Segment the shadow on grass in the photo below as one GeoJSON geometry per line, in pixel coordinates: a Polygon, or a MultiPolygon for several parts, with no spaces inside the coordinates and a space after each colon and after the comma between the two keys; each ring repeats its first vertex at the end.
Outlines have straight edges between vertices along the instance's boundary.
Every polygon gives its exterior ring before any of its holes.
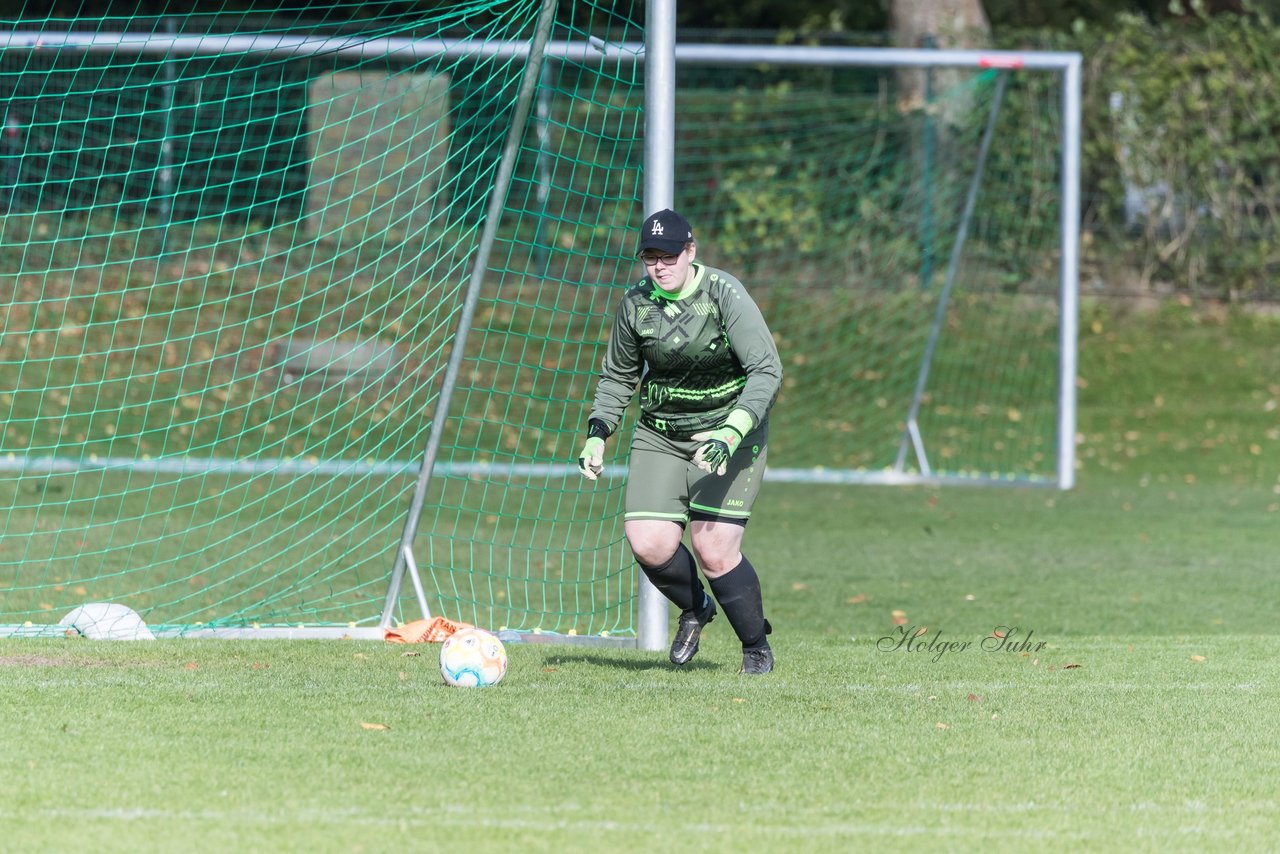
{"type": "Polygon", "coordinates": [[[720,671],[726,669],[724,664],[699,658],[681,667],[670,663],[665,656],[649,658],[631,657],[619,658],[588,654],[571,654],[555,654],[544,657],[543,666],[556,666],[574,664],[582,664],[597,667],[634,671],[643,671],[664,670],[674,672],[709,671],[720,671]]]}

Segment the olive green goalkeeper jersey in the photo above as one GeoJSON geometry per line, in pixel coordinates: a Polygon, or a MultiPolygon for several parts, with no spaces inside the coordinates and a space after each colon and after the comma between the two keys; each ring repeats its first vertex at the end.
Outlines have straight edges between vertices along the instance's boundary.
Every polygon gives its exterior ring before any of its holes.
{"type": "Polygon", "coordinates": [[[750,413],[754,425],[763,424],[781,386],[782,366],[777,349],[759,308],[738,280],[724,271],[697,264],[693,265],[694,281],[678,296],[665,293],[647,278],[627,291],[616,312],[590,417],[600,420],[616,431],[638,383],[640,419],[643,424],[674,438],[686,438],[695,433],[720,427],[735,407],[750,413]]]}

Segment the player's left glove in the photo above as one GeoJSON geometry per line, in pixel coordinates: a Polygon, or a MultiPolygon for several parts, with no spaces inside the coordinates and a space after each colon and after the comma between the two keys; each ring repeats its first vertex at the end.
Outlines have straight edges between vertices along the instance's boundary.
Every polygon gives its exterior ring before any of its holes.
{"type": "Polygon", "coordinates": [[[596,480],[603,472],[603,452],[605,444],[603,439],[596,437],[588,437],[578,457],[578,467],[581,475],[590,480],[596,480]]]}
{"type": "Polygon", "coordinates": [[[612,431],[604,422],[598,419],[589,419],[589,425],[588,436],[578,457],[578,468],[583,477],[593,481],[597,479],[604,471],[603,454],[605,443],[612,431]]]}
{"type": "Polygon", "coordinates": [[[702,443],[695,451],[691,460],[699,469],[722,477],[727,471],[727,464],[747,433],[751,428],[753,418],[743,410],[736,409],[731,412],[724,425],[717,429],[696,434],[690,438],[694,441],[702,443]]]}

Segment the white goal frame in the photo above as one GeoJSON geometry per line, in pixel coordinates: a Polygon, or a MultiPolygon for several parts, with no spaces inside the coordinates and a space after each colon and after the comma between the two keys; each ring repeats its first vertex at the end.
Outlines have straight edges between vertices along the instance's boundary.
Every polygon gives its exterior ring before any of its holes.
{"type": "MultiPolygon", "coordinates": [[[[644,212],[674,205],[677,71],[690,66],[904,67],[1036,70],[1061,74],[1059,342],[1056,479],[1021,484],[1069,489],[1074,485],[1075,449],[1081,146],[1081,56],[1076,53],[867,48],[676,44],[675,30],[676,0],[649,0],[645,43],[568,42],[549,40],[556,2],[544,0],[536,36],[527,42],[475,42],[467,40],[372,39],[241,35],[182,36],[160,33],[0,31],[0,49],[65,49],[170,56],[211,55],[230,51],[291,57],[325,54],[357,57],[390,56],[411,60],[429,57],[504,56],[528,59],[520,109],[527,117],[537,85],[531,84],[543,59],[645,65],[644,212]]],[[[494,234],[499,216],[489,216],[472,267],[473,272],[432,423],[434,427],[420,461],[413,464],[418,478],[392,572],[380,627],[210,630],[206,633],[229,637],[379,637],[391,622],[404,578],[408,574],[424,616],[430,614],[412,553],[417,522],[436,464],[435,459],[494,234]]],[[[950,274],[941,296],[938,315],[923,358],[896,465],[882,472],[769,469],[767,480],[816,483],[935,484],[1005,484],[1011,481],[962,478],[935,473],[929,465],[926,444],[916,421],[916,409],[928,383],[930,361],[950,288],[950,274]],[[914,456],[918,471],[906,470],[909,456],[914,456]]],[[[641,576],[635,646],[647,650],[665,649],[668,635],[667,601],[641,576]]],[[[0,467],[28,471],[103,467],[99,463],[51,458],[0,463],[0,467]]],[[[489,205],[502,204],[521,128],[513,126],[489,205]]],[[[521,474],[534,474],[577,476],[574,466],[521,467],[521,474]]],[[[631,645],[630,639],[556,638],[565,642],[631,645]]],[[[39,634],[44,627],[0,627],[0,636],[39,634]]],[[[335,473],[365,474],[364,465],[343,463],[335,473]]],[[[148,461],[120,461],[119,466],[146,469],[148,461]]],[[[195,464],[214,468],[232,461],[205,460],[195,464]]],[[[378,463],[389,470],[404,470],[405,463],[378,463]]],[[[956,243],[963,245],[964,219],[956,243]]],[[[971,187],[967,207],[971,207],[976,188],[971,187]]]]}

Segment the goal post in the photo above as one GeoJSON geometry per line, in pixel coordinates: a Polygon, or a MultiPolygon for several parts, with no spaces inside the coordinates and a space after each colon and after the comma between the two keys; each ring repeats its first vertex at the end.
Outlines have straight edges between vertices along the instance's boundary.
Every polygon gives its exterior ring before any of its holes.
{"type": "Polygon", "coordinates": [[[811,483],[1073,485],[1080,57],[1061,54],[675,44],[673,0],[649,3],[647,27],[603,4],[579,4],[553,21],[551,0],[531,0],[381,20],[367,32],[299,24],[196,34],[194,20],[129,32],[21,29],[1,31],[0,94],[7,97],[0,148],[0,284],[12,298],[0,337],[0,364],[13,381],[0,394],[0,508],[0,635],[61,635],[58,618],[89,600],[127,604],[161,635],[237,637],[380,637],[391,624],[432,614],[506,631],[515,639],[663,648],[668,628],[665,603],[642,585],[621,535],[627,428],[610,445],[606,479],[587,485],[573,465],[613,306],[634,277],[634,228],[648,209],[675,205],[695,222],[702,259],[740,274],[767,313],[788,373],[772,423],[769,480],[811,483]],[[897,103],[893,74],[901,68],[941,70],[929,104],[897,103]]]}
{"type": "Polygon", "coordinates": [[[493,186],[489,194],[481,235],[467,277],[467,286],[436,403],[430,430],[412,495],[399,547],[396,551],[380,624],[383,629],[390,627],[398,614],[398,600],[405,572],[409,571],[423,618],[431,618],[430,609],[413,556],[413,547],[448,416],[449,408],[460,370],[466,357],[466,344],[475,316],[519,150],[530,114],[554,20],[556,0],[543,0],[521,80],[512,117],[503,145],[493,186]]]}
{"type": "MultiPolygon", "coordinates": [[[[949,163],[950,175],[935,175],[933,182],[891,172],[887,186],[906,191],[882,203],[902,233],[918,232],[919,243],[892,256],[879,251],[871,259],[885,264],[881,271],[837,271],[849,289],[874,298],[895,271],[935,297],[911,312],[919,338],[894,407],[882,397],[862,396],[891,415],[880,452],[864,449],[854,457],[866,463],[848,467],[828,462],[808,467],[783,464],[770,470],[771,479],[821,483],[932,484],[1023,484],[1068,489],[1074,485],[1080,205],[1081,56],[1075,53],[862,48],[684,45],[676,49],[680,68],[849,69],[962,70],[970,77],[918,111],[925,120],[948,113],[941,100],[950,97],[966,103],[965,129],[956,129],[956,148],[968,157],[949,163]],[[956,292],[985,305],[1041,297],[1051,342],[1037,341],[1044,335],[1023,329],[1024,343],[1052,358],[1051,370],[1041,372],[1036,392],[989,396],[976,386],[965,390],[971,397],[944,403],[937,380],[929,382],[940,342],[957,336],[946,327],[957,322],[956,292]],[[991,439],[993,446],[1027,442],[1037,447],[1017,463],[972,453],[956,462],[930,462],[930,446],[952,461],[957,453],[937,436],[925,436],[920,425],[922,406],[949,415],[968,405],[983,419],[1010,421],[1009,442],[991,439]],[[990,253],[992,238],[1029,254],[1000,269],[984,270],[971,256],[990,253]],[[922,271],[892,268],[928,257],[931,235],[949,259],[937,278],[922,271]],[[1040,150],[1001,151],[1001,141],[1029,127],[1039,138],[1040,150]],[[1050,417],[1035,438],[1019,427],[1028,403],[1050,417]],[[1022,186],[1006,184],[1009,169],[1040,170],[1022,186]],[[1004,95],[1013,76],[1022,86],[1012,107],[1004,95]],[[991,229],[1032,225],[1014,236],[997,234],[991,229]],[[988,173],[988,159],[994,146],[998,172],[988,173]],[[985,230],[966,245],[978,219],[985,230]],[[981,281],[997,275],[1003,282],[981,281]]],[[[792,103],[785,119],[833,127],[852,120],[842,115],[842,105],[863,110],[856,97],[831,97],[829,90],[805,101],[785,82],[775,83],[792,103]]],[[[807,162],[791,173],[813,185],[838,172],[842,162],[863,176],[872,169],[843,152],[814,145],[807,162]]],[[[816,215],[810,223],[783,230],[784,238],[767,245],[788,270],[800,266],[812,247],[787,255],[786,242],[822,243],[814,234],[831,222],[816,215]]],[[[781,210],[792,223],[832,195],[807,187],[811,195],[781,210]]],[[[744,186],[742,206],[765,197],[740,176],[778,164],[746,161],[733,175],[744,186]]],[[[855,200],[844,208],[840,240],[865,224],[855,200]]],[[[734,121],[727,134],[749,134],[780,122],[734,121]]],[[[784,272],[767,285],[768,293],[795,287],[784,272]]],[[[846,253],[831,239],[820,250],[838,258],[846,253]]],[[[735,238],[744,255],[751,257],[750,233],[735,238]]],[[[768,82],[760,84],[764,110],[771,107],[768,82]]],[[[792,132],[775,150],[793,145],[803,132],[792,132]]],[[[847,423],[859,413],[846,406],[839,420],[847,423]]],[[[960,390],[962,377],[955,375],[947,389],[960,390]]],[[[981,337],[992,330],[976,328],[965,333],[981,337]]],[[[769,214],[762,204],[757,218],[766,222],[769,214]]],[[[763,108],[759,103],[741,108],[748,113],[763,108]]]]}

